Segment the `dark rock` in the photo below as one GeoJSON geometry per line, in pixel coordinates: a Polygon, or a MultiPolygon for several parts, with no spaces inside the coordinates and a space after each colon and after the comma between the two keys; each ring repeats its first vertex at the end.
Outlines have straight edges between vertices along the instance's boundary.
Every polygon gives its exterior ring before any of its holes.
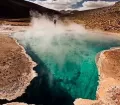
{"type": "Polygon", "coordinates": [[[36,11],[37,11],[42,14],[46,14],[50,16],[57,15],[61,15],[61,13],[55,10],[49,9],[33,3],[27,1],[21,0],[4,0],[0,1],[0,18],[25,18],[30,17],[30,12],[31,10],[36,11]]]}

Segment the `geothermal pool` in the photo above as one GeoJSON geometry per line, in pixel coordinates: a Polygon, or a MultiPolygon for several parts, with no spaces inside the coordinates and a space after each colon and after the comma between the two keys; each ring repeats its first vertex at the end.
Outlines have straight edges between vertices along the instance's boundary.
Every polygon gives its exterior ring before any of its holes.
{"type": "Polygon", "coordinates": [[[71,28],[67,29],[62,29],[61,26],[55,27],[50,25],[52,24],[50,23],[49,22],[48,27],[50,24],[49,30],[46,25],[46,27],[42,27],[36,28],[36,25],[28,30],[29,31],[24,32],[14,33],[12,37],[16,38],[21,45],[26,49],[26,51],[37,64],[39,64],[33,69],[38,73],[38,77],[37,77],[32,81],[30,86],[26,89],[26,93],[24,95],[17,99],[19,101],[23,101],[27,103],[33,104],[54,105],[73,105],[73,101],[77,98],[92,99],[92,100],[96,99],[96,94],[99,78],[98,72],[95,61],[96,54],[101,51],[109,48],[114,47],[120,46],[120,43],[119,38],[115,38],[110,36],[107,36],[96,33],[85,32],[85,30],[80,32],[75,30],[71,28]],[[45,32],[44,28],[46,28],[45,32]]]}

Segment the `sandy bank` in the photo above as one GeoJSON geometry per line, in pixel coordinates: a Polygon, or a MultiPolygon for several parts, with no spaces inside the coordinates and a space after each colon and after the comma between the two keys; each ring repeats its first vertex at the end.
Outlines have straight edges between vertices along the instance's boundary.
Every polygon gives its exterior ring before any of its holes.
{"type": "Polygon", "coordinates": [[[5,35],[0,35],[0,67],[0,99],[3,99],[12,100],[20,96],[24,93],[26,88],[30,83],[30,82],[36,75],[35,71],[33,71],[33,67],[37,66],[36,65],[36,63],[32,61],[30,57],[26,54],[25,50],[18,44],[16,40],[5,35]]]}

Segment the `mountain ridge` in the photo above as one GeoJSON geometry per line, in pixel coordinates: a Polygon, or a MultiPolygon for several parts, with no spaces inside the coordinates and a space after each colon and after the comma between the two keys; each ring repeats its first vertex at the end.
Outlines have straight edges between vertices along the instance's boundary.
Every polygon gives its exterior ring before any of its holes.
{"type": "Polygon", "coordinates": [[[117,2],[117,3],[111,6],[101,8],[89,10],[81,11],[76,11],[78,10],[72,11],[68,11],[70,12],[66,14],[68,14],[68,16],[64,18],[67,18],[63,20],[67,20],[68,17],[70,22],[71,21],[72,21],[78,24],[83,24],[86,28],[93,29],[99,29],[103,31],[106,31],[118,33],[120,32],[120,2],[117,2]]]}
{"type": "Polygon", "coordinates": [[[35,4],[34,3],[22,0],[2,0],[0,4],[0,18],[26,18],[30,17],[30,13],[28,12],[32,11],[30,10],[37,11],[41,14],[47,14],[49,16],[57,15],[61,15],[61,14],[60,12],[55,10],[49,9],[45,7],[35,4]]]}

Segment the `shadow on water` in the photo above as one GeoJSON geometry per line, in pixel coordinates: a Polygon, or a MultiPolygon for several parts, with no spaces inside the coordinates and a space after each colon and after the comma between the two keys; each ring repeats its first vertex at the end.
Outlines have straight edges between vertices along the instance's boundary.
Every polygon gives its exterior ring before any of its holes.
{"type": "Polygon", "coordinates": [[[42,62],[40,58],[34,53],[29,45],[26,47],[26,51],[28,55],[29,54],[33,60],[34,61],[38,64],[38,65],[33,69],[37,72],[38,76],[32,80],[30,86],[27,87],[29,88],[27,88],[25,93],[20,97],[13,101],[22,102],[24,102],[29,104],[44,105],[73,105],[74,98],[73,100],[72,96],[67,92],[67,90],[63,88],[65,87],[60,86],[60,85],[55,79],[54,81],[54,76],[52,80],[51,81],[52,75],[49,70],[44,63],[45,62],[42,62]]]}

